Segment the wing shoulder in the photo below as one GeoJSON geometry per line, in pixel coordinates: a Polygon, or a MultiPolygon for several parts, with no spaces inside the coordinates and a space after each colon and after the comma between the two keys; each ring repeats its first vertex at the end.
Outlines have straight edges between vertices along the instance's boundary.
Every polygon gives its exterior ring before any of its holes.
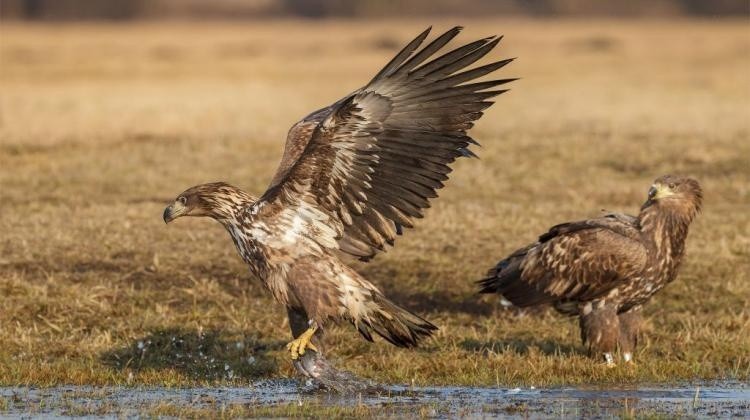
{"type": "Polygon", "coordinates": [[[299,161],[309,144],[317,128],[330,116],[337,110],[341,103],[353,97],[355,93],[353,93],[329,106],[320,109],[311,113],[293,125],[288,132],[281,160],[278,168],[270,183],[269,190],[283,182],[293,166],[299,161]]]}

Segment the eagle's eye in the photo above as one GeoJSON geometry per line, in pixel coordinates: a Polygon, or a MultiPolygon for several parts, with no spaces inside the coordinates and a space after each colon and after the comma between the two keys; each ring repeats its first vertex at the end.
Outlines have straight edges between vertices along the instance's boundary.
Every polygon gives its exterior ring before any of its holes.
{"type": "Polygon", "coordinates": [[[669,183],[668,186],[670,189],[674,189],[676,185],[674,184],[676,183],[669,183]]]}
{"type": "Polygon", "coordinates": [[[185,196],[181,196],[177,198],[179,199],[178,200],[181,204],[186,205],[187,199],[185,196]]]}

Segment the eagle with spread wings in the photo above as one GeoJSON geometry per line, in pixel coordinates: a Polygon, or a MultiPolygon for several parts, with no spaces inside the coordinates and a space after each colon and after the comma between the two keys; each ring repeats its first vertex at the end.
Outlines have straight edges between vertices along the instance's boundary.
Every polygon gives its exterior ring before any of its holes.
{"type": "Polygon", "coordinates": [[[689,226],[701,208],[703,194],[699,183],[691,178],[666,175],[655,180],[648,192],[648,196],[637,217],[624,214],[614,213],[597,218],[555,225],[535,242],[516,251],[498,263],[480,283],[482,293],[499,293],[505,300],[520,308],[550,303],[561,313],[578,316],[583,341],[591,356],[603,357],[607,365],[614,365],[614,352],[618,347],[625,361],[630,362],[638,340],[641,321],[641,306],[666,285],[674,280],[683,257],[689,226]]]}
{"type": "Polygon", "coordinates": [[[362,336],[372,342],[373,333],[399,347],[412,347],[437,329],[433,324],[386,299],[385,294],[338,258],[341,252],[366,261],[393,244],[404,228],[411,228],[446,182],[453,162],[461,156],[475,156],[468,147],[476,142],[466,133],[493,103],[490,99],[507,90],[496,88],[515,79],[476,81],[510,63],[511,58],[467,69],[497,46],[500,37],[482,38],[433,58],[462,29],[456,26],[420,49],[430,30],[424,31],[400,51],[366,86],[357,90],[332,105],[312,113],[290,129],[280,166],[267,191],[259,199],[233,186],[221,182],[198,185],[181,193],[162,213],[165,223],[183,216],[212,217],[226,228],[243,259],[279,302],[287,307],[291,317],[303,315],[308,322],[306,330],[293,332],[295,338],[287,347],[295,361],[308,350],[318,351],[311,339],[330,321],[346,320],[353,324],[362,336]]]}

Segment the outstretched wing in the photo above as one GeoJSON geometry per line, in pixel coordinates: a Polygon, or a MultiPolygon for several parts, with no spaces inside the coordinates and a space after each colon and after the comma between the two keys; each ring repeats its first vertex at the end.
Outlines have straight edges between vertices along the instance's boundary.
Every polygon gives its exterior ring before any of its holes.
{"type": "Polygon", "coordinates": [[[344,100],[348,99],[348,95],[347,97],[327,107],[315,111],[293,125],[288,132],[286,141],[282,157],[276,172],[268,188],[272,189],[284,181],[290,170],[301,157],[312,137],[318,125],[336,109],[344,100]]]}
{"type": "Polygon", "coordinates": [[[541,236],[537,242],[519,250],[497,264],[480,283],[483,293],[497,292],[516,306],[529,306],[566,300],[588,300],[601,296],[628,279],[639,274],[644,268],[647,262],[648,251],[640,241],[636,218],[620,214],[611,214],[599,218],[557,225],[541,236]]]}
{"type": "Polygon", "coordinates": [[[285,158],[274,181],[259,203],[264,217],[273,218],[298,239],[311,246],[334,247],[363,259],[370,258],[393,242],[400,227],[413,227],[413,219],[420,218],[448,177],[451,163],[460,156],[473,156],[467,147],[474,142],[466,132],[492,103],[489,99],[505,91],[491,89],[514,79],[466,83],[495,71],[512,60],[503,60],[469,70],[461,71],[485,55],[497,45],[499,38],[491,37],[476,41],[427,61],[461,31],[456,26],[421,49],[417,50],[429,33],[428,29],[411,42],[365,86],[330,107],[313,114],[293,127],[288,144],[305,145],[294,161],[285,158]]]}

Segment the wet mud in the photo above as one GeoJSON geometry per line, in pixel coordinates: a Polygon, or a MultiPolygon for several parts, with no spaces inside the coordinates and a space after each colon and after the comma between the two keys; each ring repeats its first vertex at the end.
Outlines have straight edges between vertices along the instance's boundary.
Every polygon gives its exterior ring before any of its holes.
{"type": "Polygon", "coordinates": [[[0,398],[4,401],[0,407],[0,416],[93,417],[137,417],[162,404],[191,409],[219,409],[230,406],[270,407],[294,404],[316,407],[372,407],[376,416],[381,406],[388,415],[421,416],[441,418],[454,416],[528,418],[553,416],[599,418],[630,416],[750,417],[750,385],[737,382],[723,382],[683,385],[672,387],[642,385],[616,388],[561,388],[539,389],[529,388],[423,387],[386,386],[377,391],[347,395],[327,393],[293,380],[269,380],[255,383],[249,387],[181,388],[147,388],[70,386],[50,388],[0,388],[0,398]]]}

